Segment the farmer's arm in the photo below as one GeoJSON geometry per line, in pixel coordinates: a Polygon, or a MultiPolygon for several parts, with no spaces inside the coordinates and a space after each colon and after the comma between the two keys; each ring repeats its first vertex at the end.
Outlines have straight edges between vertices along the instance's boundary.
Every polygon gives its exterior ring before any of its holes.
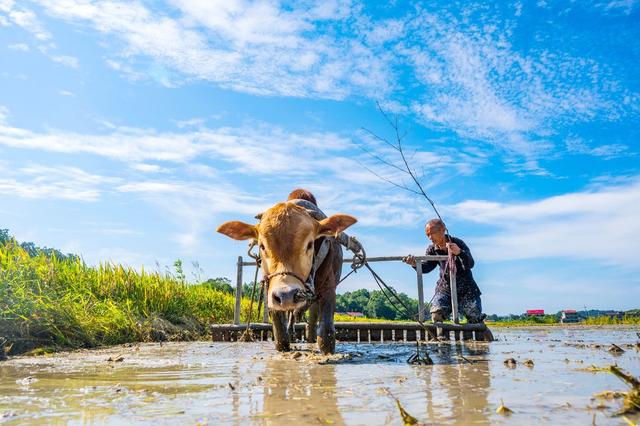
{"type": "MultiPolygon", "coordinates": [[[[438,266],[438,261],[432,261],[421,262],[422,269],[422,273],[429,273],[438,266]]],[[[403,262],[408,264],[416,270],[416,261],[414,256],[410,255],[403,258],[403,262]]],[[[427,248],[426,255],[435,255],[435,248],[431,245],[427,248]]]]}
{"type": "Polygon", "coordinates": [[[469,248],[462,240],[458,239],[454,243],[449,243],[449,247],[452,251],[455,256],[456,254],[465,269],[472,269],[475,263],[469,248]]]}

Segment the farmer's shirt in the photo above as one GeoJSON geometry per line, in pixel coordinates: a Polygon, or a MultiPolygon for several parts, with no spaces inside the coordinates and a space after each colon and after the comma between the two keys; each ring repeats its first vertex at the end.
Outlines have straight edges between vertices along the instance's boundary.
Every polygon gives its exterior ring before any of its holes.
{"type": "MultiPolygon", "coordinates": [[[[474,267],[474,260],[468,247],[461,239],[454,237],[447,236],[447,239],[456,244],[461,250],[460,254],[456,257],[456,279],[458,300],[461,300],[463,296],[469,296],[474,297],[479,296],[481,292],[473,277],[471,269],[474,267]]],[[[440,275],[436,285],[436,293],[443,293],[450,294],[450,277],[446,259],[441,261],[426,261],[422,263],[422,273],[428,273],[440,265],[440,275]]],[[[438,249],[434,244],[430,244],[426,251],[426,255],[449,255],[446,249],[438,249]]]]}

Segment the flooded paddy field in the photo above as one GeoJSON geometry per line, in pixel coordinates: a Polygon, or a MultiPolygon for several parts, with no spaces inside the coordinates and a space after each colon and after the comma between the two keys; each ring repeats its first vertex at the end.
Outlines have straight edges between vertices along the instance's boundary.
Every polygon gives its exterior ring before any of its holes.
{"type": "MultiPolygon", "coordinates": [[[[409,365],[405,362],[415,351],[415,344],[337,344],[337,355],[320,356],[313,345],[296,344],[294,351],[284,354],[276,353],[271,342],[249,343],[222,343],[200,342],[138,344],[62,353],[46,357],[18,357],[0,363],[0,424],[139,424],[170,425],[267,424],[402,425],[403,421],[395,400],[423,424],[603,424],[629,424],[623,418],[614,416],[621,406],[621,400],[594,399],[593,394],[608,390],[628,390],[628,386],[611,373],[587,371],[590,365],[601,367],[615,364],[636,377],[640,375],[637,327],[549,327],[493,329],[497,342],[450,342],[425,345],[435,365],[409,365]],[[507,417],[496,413],[501,401],[514,412],[507,417]],[[625,351],[617,354],[609,350],[613,342],[625,351]],[[504,363],[511,358],[517,363],[504,363]]],[[[640,422],[640,415],[626,416],[629,421],[640,422]]]]}

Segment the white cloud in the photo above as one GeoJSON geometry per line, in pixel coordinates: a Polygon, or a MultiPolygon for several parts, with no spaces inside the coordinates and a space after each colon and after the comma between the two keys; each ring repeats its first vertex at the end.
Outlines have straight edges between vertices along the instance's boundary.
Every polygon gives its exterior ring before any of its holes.
{"type": "Polygon", "coordinates": [[[501,203],[478,200],[467,201],[448,207],[449,214],[478,225],[488,236],[474,238],[475,253],[482,253],[479,257],[489,260],[505,260],[543,258],[554,258],[559,262],[568,259],[585,259],[608,264],[631,267],[637,266],[637,255],[640,251],[640,223],[637,219],[636,206],[640,205],[640,177],[636,177],[628,183],[597,187],[596,189],[556,196],[537,201],[517,203],[501,203]]]}
{"type": "Polygon", "coordinates": [[[7,46],[9,49],[19,51],[27,52],[30,50],[29,45],[28,45],[25,43],[14,43],[16,44],[11,44],[7,46]]]}
{"type": "Polygon", "coordinates": [[[79,66],[79,62],[77,58],[72,56],[64,55],[48,55],[51,60],[64,66],[71,68],[78,68],[79,66]]]}
{"type": "Polygon", "coordinates": [[[625,106],[624,99],[632,95],[623,90],[614,77],[614,70],[589,58],[575,57],[561,51],[551,51],[534,48],[523,51],[513,47],[515,25],[509,18],[502,20],[488,14],[475,15],[473,20],[449,15],[445,10],[431,13],[422,12],[408,25],[414,37],[406,37],[399,44],[399,52],[412,63],[418,80],[422,83],[421,92],[415,98],[411,108],[427,126],[452,130],[469,143],[480,143],[493,145],[503,154],[510,169],[516,172],[548,174],[538,162],[556,149],[550,138],[565,125],[597,120],[614,121],[626,113],[636,114],[632,107],[625,106]]]}
{"type": "Polygon", "coordinates": [[[13,1],[2,1],[0,4],[0,12],[6,14],[5,22],[10,22],[22,28],[32,34],[37,39],[41,41],[46,41],[51,39],[51,34],[43,27],[35,13],[29,9],[17,7],[13,1]]]}
{"type": "Polygon", "coordinates": [[[6,121],[9,116],[9,112],[8,108],[2,105],[0,105],[0,125],[3,125],[6,121]]]}
{"type": "Polygon", "coordinates": [[[222,213],[234,213],[239,215],[251,217],[269,206],[262,198],[250,195],[230,184],[219,182],[214,186],[176,180],[172,181],[146,181],[119,185],[116,190],[123,193],[136,194],[145,200],[160,207],[170,220],[180,226],[180,232],[173,236],[173,240],[179,244],[183,250],[189,253],[195,253],[201,248],[203,235],[211,232],[216,226],[215,219],[222,213]]]}
{"type": "Polygon", "coordinates": [[[239,171],[261,174],[270,174],[278,172],[287,174],[306,173],[312,170],[316,154],[334,151],[342,151],[350,147],[349,139],[330,133],[313,133],[303,134],[287,133],[281,128],[264,125],[254,125],[237,128],[224,127],[216,129],[204,128],[184,133],[159,133],[153,130],[123,127],[116,127],[110,134],[80,134],[62,131],[52,131],[41,133],[14,127],[6,123],[6,110],[0,117],[0,145],[22,149],[31,149],[67,153],[88,153],[128,162],[138,162],[149,160],[176,162],[187,162],[201,156],[223,160],[239,167],[239,171]],[[290,161],[292,157],[298,158],[295,162],[290,161]]]}
{"type": "Polygon", "coordinates": [[[156,164],[140,163],[135,163],[130,165],[130,167],[135,170],[147,173],[163,173],[168,171],[168,170],[156,164]]]}
{"type": "Polygon", "coordinates": [[[184,120],[180,120],[176,121],[177,128],[197,127],[195,128],[204,126],[205,120],[201,118],[192,118],[190,119],[184,120]]]}
{"type": "Polygon", "coordinates": [[[621,12],[626,15],[630,15],[633,11],[637,4],[637,0],[615,0],[602,3],[597,3],[596,7],[602,8],[604,11],[608,12],[612,11],[621,12]]]}
{"type": "MultiPolygon", "coordinates": [[[[455,6],[426,10],[419,6],[394,19],[373,19],[357,1],[308,2],[285,4],[277,1],[249,0],[173,0],[163,7],[150,7],[147,3],[112,0],[35,0],[49,16],[80,25],[88,25],[105,35],[109,66],[133,80],[150,78],[162,85],[174,87],[192,79],[201,79],[222,87],[251,94],[340,99],[361,96],[378,99],[391,111],[416,114],[425,125],[456,132],[466,145],[481,144],[505,157],[508,170],[521,174],[550,175],[540,163],[557,149],[552,140],[559,126],[596,120],[615,121],[625,114],[639,112],[633,101],[638,95],[628,91],[614,78],[615,70],[591,58],[576,57],[562,51],[537,48],[518,50],[511,43],[518,38],[518,15],[522,14],[522,5],[518,2],[505,19],[492,8],[480,12],[472,7],[460,15],[455,6]]],[[[52,60],[74,67],[78,66],[77,58],[61,55],[50,55],[52,60]]],[[[616,1],[604,4],[605,9],[632,8],[633,2],[616,1]]],[[[204,123],[198,120],[185,120],[180,126],[197,128],[204,123]]],[[[14,10],[13,2],[4,2],[14,10]]]]}
{"type": "Polygon", "coordinates": [[[58,199],[89,202],[98,200],[105,184],[117,181],[116,179],[88,173],[76,167],[63,166],[59,167],[53,167],[38,165],[31,165],[15,169],[4,166],[3,176],[0,180],[0,193],[7,195],[34,199],[38,198],[51,199],[58,199]]]}
{"type": "Polygon", "coordinates": [[[185,161],[195,156],[200,148],[198,142],[188,135],[168,134],[158,135],[153,132],[145,132],[128,129],[120,129],[116,132],[109,135],[86,135],[67,132],[58,132],[38,133],[27,130],[5,126],[0,126],[0,144],[13,148],[41,150],[66,153],[90,153],[122,161],[162,160],[169,161],[185,161]]]}
{"type": "Polygon", "coordinates": [[[586,142],[579,138],[575,137],[570,137],[565,142],[568,151],[572,153],[594,156],[595,157],[601,157],[608,160],[621,157],[621,156],[630,155],[628,151],[628,146],[621,144],[607,144],[598,146],[594,148],[590,147],[586,142]]]}
{"type": "Polygon", "coordinates": [[[204,164],[193,163],[188,165],[186,171],[193,175],[210,178],[219,177],[219,171],[215,168],[208,166],[204,164]]]}
{"type": "MultiPolygon", "coordinates": [[[[250,93],[340,99],[356,91],[378,96],[385,92],[391,79],[385,57],[357,40],[344,41],[328,35],[320,36],[313,31],[319,26],[338,25],[351,14],[350,2],[334,2],[333,6],[298,4],[292,8],[282,8],[270,2],[256,1],[175,1],[176,14],[168,15],[152,11],[139,2],[97,1],[90,3],[78,0],[41,1],[48,14],[73,22],[89,23],[101,32],[118,37],[125,44],[121,57],[131,62],[146,58],[173,69],[186,76],[212,81],[224,87],[250,93]]],[[[111,59],[111,66],[125,70],[130,69],[118,60],[111,59]]]]}
{"type": "MultiPolygon", "coordinates": [[[[7,121],[8,110],[2,109],[0,117],[0,145],[15,149],[29,149],[74,155],[91,154],[127,163],[131,170],[148,174],[163,174],[155,179],[140,181],[137,175],[131,176],[121,169],[108,187],[111,191],[135,194],[159,204],[173,215],[184,218],[183,223],[193,223],[196,230],[214,215],[221,212],[253,215],[267,205],[262,200],[281,200],[293,188],[299,186],[308,187],[318,194],[330,211],[345,211],[357,215],[363,226],[407,226],[421,220],[424,206],[415,202],[410,194],[394,194],[395,189],[366,170],[363,163],[374,169],[380,166],[355,147],[351,139],[331,133],[289,133],[280,128],[263,124],[252,124],[237,128],[226,127],[215,129],[203,127],[178,133],[170,132],[160,133],[155,130],[109,126],[106,134],[81,134],[59,131],[35,132],[11,126],[7,121]],[[239,176],[252,176],[254,189],[248,193],[261,195],[247,203],[237,197],[242,192],[233,186],[226,191],[221,188],[239,176]],[[183,180],[187,176],[194,177],[199,184],[187,184],[183,180]],[[277,194],[264,193],[260,188],[268,188],[277,194]],[[199,219],[197,211],[209,212],[199,219]]],[[[444,149],[442,153],[419,151],[413,156],[414,164],[425,169],[424,186],[428,189],[457,176],[472,173],[483,158],[444,149]]],[[[97,184],[98,189],[78,197],[96,199],[104,188],[97,184]]],[[[392,178],[407,178],[396,173],[392,178]]]]}
{"type": "MultiPolygon", "coordinates": [[[[57,50],[57,46],[51,41],[53,37],[49,31],[43,26],[35,13],[30,9],[16,6],[15,2],[6,0],[0,3],[0,13],[6,13],[6,18],[0,14],[0,24],[7,26],[10,22],[22,28],[28,32],[37,40],[42,43],[37,47],[39,51],[53,61],[67,67],[74,68],[78,68],[79,62],[77,58],[69,55],[62,55],[51,52],[57,50]]],[[[29,51],[30,47],[25,43],[16,43],[8,46],[11,50],[29,51]]]]}
{"type": "Polygon", "coordinates": [[[74,97],[76,96],[75,93],[72,92],[67,90],[59,90],[58,93],[59,95],[69,97],[74,97]]]}

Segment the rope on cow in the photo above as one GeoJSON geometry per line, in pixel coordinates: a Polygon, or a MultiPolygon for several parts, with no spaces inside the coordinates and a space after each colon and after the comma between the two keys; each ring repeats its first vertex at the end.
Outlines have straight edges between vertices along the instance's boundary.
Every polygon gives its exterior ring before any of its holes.
{"type": "MultiPolygon", "coordinates": [[[[366,252],[361,244],[359,252],[355,253],[354,254],[351,266],[351,271],[346,275],[340,279],[336,285],[339,284],[347,278],[352,274],[357,272],[357,270],[363,267],[367,262],[366,252]]],[[[352,238],[355,240],[355,237],[349,237],[352,238]]]]}
{"type": "MultiPolygon", "coordinates": [[[[251,251],[255,245],[257,245],[256,240],[252,240],[249,246],[247,253],[248,255],[256,260],[256,269],[253,282],[249,312],[248,311],[247,325],[245,330],[238,340],[244,342],[254,342],[253,333],[250,328],[251,321],[253,316],[253,305],[255,297],[255,292],[257,285],[257,278],[260,267],[261,260],[259,254],[257,255],[253,254],[251,251]]],[[[260,311],[260,307],[262,300],[262,293],[259,299],[258,310],[258,314],[260,311]]]]}

